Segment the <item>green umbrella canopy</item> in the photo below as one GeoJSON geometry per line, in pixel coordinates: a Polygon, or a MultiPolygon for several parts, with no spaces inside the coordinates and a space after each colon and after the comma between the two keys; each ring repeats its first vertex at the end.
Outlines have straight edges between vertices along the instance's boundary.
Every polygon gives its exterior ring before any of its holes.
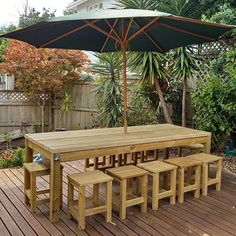
{"type": "Polygon", "coordinates": [[[6,34],[0,36],[20,40],[31,44],[38,48],[54,48],[71,49],[86,50],[98,52],[106,52],[123,51],[123,69],[124,91],[124,132],[127,133],[127,95],[126,72],[126,51],[151,51],[164,52],[177,47],[214,41],[218,39],[224,33],[233,28],[233,26],[210,23],[200,21],[171,15],[166,13],[155,11],[132,9],[125,9],[121,10],[107,10],[96,12],[80,13],[54,18],[44,22],[39,23],[23,29],[6,34]]]}
{"type": "Polygon", "coordinates": [[[0,36],[15,39],[29,43],[37,47],[53,48],[74,49],[86,50],[98,52],[111,52],[121,50],[120,41],[127,41],[127,50],[132,51],[151,51],[164,52],[177,47],[193,44],[199,44],[217,40],[219,36],[232,28],[232,26],[217,24],[203,22],[196,20],[174,16],[166,13],[155,11],[132,9],[125,9],[121,10],[107,10],[90,13],[80,13],[54,18],[44,22],[39,23],[23,29],[0,36]]]}

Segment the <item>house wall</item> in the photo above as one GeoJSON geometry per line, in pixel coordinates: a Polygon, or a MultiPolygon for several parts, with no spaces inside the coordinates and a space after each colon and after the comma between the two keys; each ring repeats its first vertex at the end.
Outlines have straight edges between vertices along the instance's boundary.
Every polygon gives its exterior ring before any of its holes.
{"type": "Polygon", "coordinates": [[[73,13],[82,12],[96,11],[108,9],[113,7],[114,9],[114,5],[112,5],[118,1],[116,0],[90,0],[86,1],[77,1],[78,3],[77,5],[76,2],[72,3],[74,5],[68,5],[68,10],[71,10],[73,13]]]}

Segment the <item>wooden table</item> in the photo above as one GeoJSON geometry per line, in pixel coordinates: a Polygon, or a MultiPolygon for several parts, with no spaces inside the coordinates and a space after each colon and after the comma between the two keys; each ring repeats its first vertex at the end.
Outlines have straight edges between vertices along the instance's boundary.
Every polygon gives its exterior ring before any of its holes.
{"type": "MultiPolygon", "coordinates": [[[[67,161],[81,160],[89,158],[94,158],[99,156],[120,154],[147,150],[151,150],[172,147],[176,147],[193,144],[200,143],[204,144],[204,150],[206,153],[210,153],[211,141],[211,133],[167,124],[157,125],[135,126],[128,128],[128,134],[123,134],[123,128],[110,128],[86,130],[81,130],[60,132],[56,132],[29,134],[25,134],[26,162],[32,162],[33,158],[33,153],[40,153],[46,158],[50,160],[50,220],[56,223],[59,219],[59,205],[60,195],[58,186],[58,182],[60,179],[60,163],[67,161]]],[[[25,176],[25,182],[29,181],[29,176],[25,176]]]]}

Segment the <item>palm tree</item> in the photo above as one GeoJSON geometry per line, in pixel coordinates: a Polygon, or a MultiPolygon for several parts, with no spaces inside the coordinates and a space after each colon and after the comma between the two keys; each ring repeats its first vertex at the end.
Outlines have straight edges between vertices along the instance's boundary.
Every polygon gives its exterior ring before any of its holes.
{"type": "Polygon", "coordinates": [[[169,76],[169,75],[165,67],[165,56],[162,54],[154,52],[137,52],[132,55],[131,59],[129,64],[132,69],[136,70],[141,77],[142,80],[150,79],[150,84],[154,85],[159,97],[163,110],[164,116],[166,120],[166,122],[172,124],[172,119],[171,119],[167,105],[163,96],[163,93],[160,82],[166,81],[169,76]]]}
{"type": "MultiPolygon", "coordinates": [[[[184,17],[196,18],[200,18],[201,14],[201,0],[156,0],[152,1],[148,0],[140,0],[142,1],[134,0],[120,0],[121,4],[127,8],[136,8],[153,10],[157,10],[184,17]]],[[[177,60],[173,64],[175,67],[174,71],[177,78],[182,80],[183,84],[182,103],[182,126],[186,126],[186,98],[187,78],[191,78],[198,69],[198,65],[196,57],[192,56],[189,49],[185,47],[174,50],[174,59],[177,60]]]]}
{"type": "MultiPolygon", "coordinates": [[[[182,126],[186,126],[186,105],[187,83],[187,79],[193,78],[194,74],[199,70],[198,59],[195,54],[193,50],[189,47],[182,47],[174,51],[173,59],[172,61],[174,76],[178,79],[182,80],[182,126]]],[[[201,4],[199,0],[171,0],[165,1],[167,0],[161,0],[158,6],[158,10],[170,13],[176,15],[184,17],[195,18],[201,18],[201,4]]]]}
{"type": "Polygon", "coordinates": [[[172,63],[173,73],[177,79],[181,80],[182,82],[182,126],[186,127],[186,104],[187,84],[187,79],[190,79],[194,77],[194,74],[199,70],[199,66],[197,57],[192,48],[184,47],[182,47],[175,50],[173,57],[172,63]]]}
{"type": "Polygon", "coordinates": [[[94,55],[97,57],[97,62],[92,65],[92,71],[98,74],[100,76],[96,80],[96,98],[99,111],[98,118],[97,116],[99,122],[107,127],[111,127],[115,126],[118,121],[122,116],[123,112],[123,108],[122,103],[123,99],[122,92],[122,87],[120,83],[120,76],[122,69],[122,58],[120,53],[104,53],[100,54],[98,53],[94,55]]]}

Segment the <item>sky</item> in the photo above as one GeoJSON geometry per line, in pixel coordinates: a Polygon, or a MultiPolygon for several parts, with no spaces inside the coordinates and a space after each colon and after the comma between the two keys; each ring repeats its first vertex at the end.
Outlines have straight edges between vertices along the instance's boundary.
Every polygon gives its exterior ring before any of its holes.
{"type": "MultiPolygon", "coordinates": [[[[25,1],[26,0],[0,0],[0,26],[4,25],[8,25],[12,23],[17,25],[18,21],[19,13],[17,12],[23,12],[23,8],[25,1]]],[[[29,0],[29,5],[39,11],[43,11],[42,10],[43,7],[52,9],[51,10],[51,11],[56,10],[56,15],[58,16],[63,14],[63,11],[69,3],[73,1],[74,0],[29,0]]]]}

